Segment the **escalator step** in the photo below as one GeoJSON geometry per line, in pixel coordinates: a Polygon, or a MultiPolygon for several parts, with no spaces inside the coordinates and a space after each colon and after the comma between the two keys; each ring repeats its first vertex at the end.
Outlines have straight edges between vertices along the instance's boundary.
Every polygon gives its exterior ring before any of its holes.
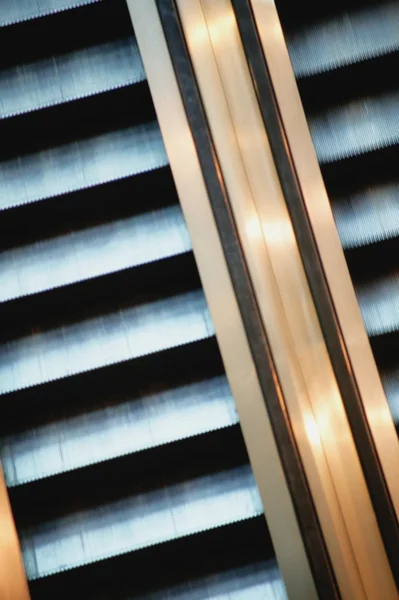
{"type": "Polygon", "coordinates": [[[0,18],[0,170],[0,456],[33,600],[77,598],[83,600],[216,597],[228,594],[230,598],[286,598],[245,445],[182,212],[125,0],[4,0],[0,18]]]}
{"type": "Polygon", "coordinates": [[[133,37],[116,42],[112,42],[79,50],[71,53],[24,65],[19,65],[11,69],[0,72],[0,86],[4,89],[0,109],[0,115],[1,119],[59,104],[140,82],[145,80],[144,71],[137,45],[133,37]]]}
{"type": "Polygon", "coordinates": [[[8,488],[13,487],[113,459],[155,448],[194,436],[238,424],[238,417],[228,384],[224,375],[169,389],[165,388],[138,398],[119,398],[117,403],[99,406],[94,410],[70,415],[3,438],[1,445],[2,463],[8,488]]]}
{"type": "Polygon", "coordinates": [[[99,184],[117,180],[165,166],[168,162],[157,123],[149,123],[119,131],[115,131],[85,140],[46,150],[36,154],[23,156],[19,158],[0,163],[0,187],[1,193],[0,210],[31,202],[36,202],[50,197],[88,188],[99,184]]]}
{"type": "Polygon", "coordinates": [[[50,14],[73,9],[86,4],[100,2],[103,0],[36,0],[33,3],[29,0],[3,0],[0,24],[2,27],[26,20],[39,18],[50,14]]]}
{"type": "Polygon", "coordinates": [[[298,79],[308,77],[355,63],[372,59],[382,55],[399,51],[399,32],[396,25],[399,18],[399,7],[396,2],[381,2],[365,9],[355,10],[346,10],[327,20],[313,24],[303,30],[287,35],[287,41],[293,66],[298,79]]]}
{"type": "Polygon", "coordinates": [[[96,277],[185,253],[191,250],[191,244],[180,207],[176,205],[170,207],[103,224],[40,241],[6,251],[0,255],[0,302],[3,302],[96,277]]]}
{"type": "Polygon", "coordinates": [[[72,325],[63,326],[10,341],[0,346],[0,394],[39,384],[130,359],[208,337],[214,334],[213,327],[202,291],[195,291],[186,294],[124,309],[115,306],[115,310],[107,314],[95,316],[72,325]]]}
{"type": "MultiPolygon", "coordinates": [[[[54,597],[55,592],[63,600],[73,595],[80,600],[100,598],[100,599],[131,600],[145,597],[149,593],[155,593],[162,598],[165,594],[175,592],[178,585],[182,590],[190,589],[197,584],[199,579],[206,578],[210,585],[209,594],[213,592],[215,583],[226,576],[230,579],[232,570],[239,574],[258,573],[261,560],[263,565],[263,586],[259,589],[261,599],[275,598],[272,594],[276,591],[278,600],[285,600],[287,596],[280,577],[274,586],[270,586],[270,579],[276,577],[275,562],[271,560],[272,556],[271,544],[263,517],[256,517],[217,528],[209,529],[195,535],[190,535],[147,547],[139,551],[120,555],[111,560],[104,560],[99,565],[91,564],[82,567],[64,571],[52,576],[31,581],[30,586],[32,600],[46,600],[54,597]]],[[[241,583],[244,594],[246,590],[245,578],[241,583]]],[[[241,593],[236,600],[247,597],[241,593]]]]}
{"type": "Polygon", "coordinates": [[[374,97],[368,97],[343,106],[326,111],[321,115],[313,116],[310,121],[310,128],[317,155],[321,164],[342,160],[348,157],[378,150],[382,148],[397,145],[399,141],[399,121],[398,117],[399,99],[399,93],[374,97]]]}
{"type": "Polygon", "coordinates": [[[122,499],[114,503],[59,519],[22,532],[21,541],[27,575],[29,579],[42,577],[128,552],[136,551],[142,548],[256,516],[262,513],[261,502],[249,466],[235,469],[193,480],[188,480],[181,484],[161,488],[152,492],[122,499]]]}

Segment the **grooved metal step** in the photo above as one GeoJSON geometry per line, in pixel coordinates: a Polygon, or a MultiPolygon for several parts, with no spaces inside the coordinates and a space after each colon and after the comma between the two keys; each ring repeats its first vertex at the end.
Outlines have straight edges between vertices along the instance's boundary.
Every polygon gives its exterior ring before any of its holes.
{"type": "Polygon", "coordinates": [[[32,600],[62,598],[131,600],[135,598],[286,598],[240,428],[238,415],[226,376],[147,83],[125,0],[4,0],[0,13],[0,426],[0,456],[20,540],[32,600]]]}

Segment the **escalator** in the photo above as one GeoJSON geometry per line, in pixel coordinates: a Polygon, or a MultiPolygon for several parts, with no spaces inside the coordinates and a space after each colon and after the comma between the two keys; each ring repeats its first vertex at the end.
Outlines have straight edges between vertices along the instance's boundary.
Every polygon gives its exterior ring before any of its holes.
{"type": "Polygon", "coordinates": [[[32,599],[61,598],[130,600],[134,598],[286,598],[264,517],[259,493],[250,468],[233,399],[230,392],[154,110],[125,0],[2,0],[0,16],[0,456],[18,532],[32,599]]]}
{"type": "Polygon", "coordinates": [[[275,0],[278,10],[312,137],[365,324],[396,427],[399,433],[399,180],[397,165],[399,134],[399,3],[390,1],[342,0],[332,3],[293,3],[286,0],[275,0]]]}

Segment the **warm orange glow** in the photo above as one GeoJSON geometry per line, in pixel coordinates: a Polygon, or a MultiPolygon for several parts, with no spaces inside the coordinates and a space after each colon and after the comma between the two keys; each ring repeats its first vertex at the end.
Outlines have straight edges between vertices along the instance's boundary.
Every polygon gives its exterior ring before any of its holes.
{"type": "Polygon", "coordinates": [[[368,413],[368,417],[371,422],[370,424],[373,428],[376,427],[384,428],[388,426],[390,429],[392,426],[393,417],[388,404],[382,404],[374,406],[370,409],[368,413]]]}
{"type": "Polygon", "coordinates": [[[308,413],[305,417],[305,421],[304,421],[306,433],[309,440],[312,446],[320,447],[322,445],[318,426],[312,414],[308,413]]]}
{"type": "Polygon", "coordinates": [[[190,43],[194,45],[200,45],[209,42],[209,36],[213,43],[223,42],[226,38],[226,36],[230,35],[234,29],[236,23],[233,11],[229,11],[228,13],[218,15],[218,16],[210,19],[208,23],[204,20],[196,23],[196,25],[190,29],[190,36],[189,34],[190,43]]]}
{"type": "Polygon", "coordinates": [[[234,14],[231,9],[229,12],[212,19],[208,24],[209,30],[211,37],[213,43],[221,42],[229,35],[235,30],[236,24],[234,14]]]}
{"type": "Polygon", "coordinates": [[[262,226],[263,234],[267,244],[270,248],[271,245],[287,248],[288,243],[291,247],[294,240],[294,236],[291,224],[287,218],[279,219],[273,219],[272,218],[263,221],[262,226]]]}
{"type": "Polygon", "coordinates": [[[247,219],[246,224],[246,228],[248,235],[249,236],[251,240],[256,240],[258,241],[262,239],[262,230],[259,218],[257,214],[255,214],[247,219]]]}
{"type": "Polygon", "coordinates": [[[200,46],[205,43],[209,42],[209,32],[207,27],[205,21],[196,24],[194,27],[190,27],[189,35],[189,39],[190,45],[195,46],[200,46]]]}

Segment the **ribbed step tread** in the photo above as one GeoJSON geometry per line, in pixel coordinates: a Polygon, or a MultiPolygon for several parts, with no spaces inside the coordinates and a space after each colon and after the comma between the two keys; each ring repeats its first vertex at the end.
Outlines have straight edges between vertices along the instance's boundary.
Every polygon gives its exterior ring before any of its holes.
{"type": "Polygon", "coordinates": [[[208,337],[215,334],[202,290],[130,308],[123,309],[74,324],[14,340],[0,346],[0,393],[4,394],[22,388],[35,385],[144,355],[208,337]]]}
{"type": "Polygon", "coordinates": [[[103,1],[101,0],[2,0],[0,19],[0,27],[2,27],[24,21],[34,19],[58,12],[69,10],[85,5],[103,1]]]}
{"type": "Polygon", "coordinates": [[[321,164],[329,163],[365,153],[396,145],[399,141],[399,91],[375,97],[368,97],[337,108],[333,108],[319,115],[311,117],[309,123],[314,144],[318,158],[321,164]]]}
{"type": "Polygon", "coordinates": [[[17,205],[28,203],[82,189],[159,168],[169,164],[157,122],[144,125],[102,135],[86,140],[0,163],[0,209],[10,208],[17,205]]]}
{"type": "Polygon", "coordinates": [[[48,239],[0,253],[0,302],[36,293],[151,262],[164,259],[191,250],[191,243],[180,205],[170,207],[120,220],[116,220],[89,228],[48,239]]]}
{"type": "MultiPolygon", "coordinates": [[[[36,155],[73,144],[78,144],[105,134],[131,130],[136,126],[141,126],[146,123],[156,122],[156,116],[147,82],[143,81],[138,83],[120,87],[97,94],[55,105],[46,107],[41,110],[21,114],[5,119],[0,119],[0,136],[4,143],[0,148],[0,162],[8,162],[36,155]]],[[[52,165],[43,164],[42,169],[52,169],[52,165]]]]}
{"type": "Polygon", "coordinates": [[[263,516],[260,516],[189,536],[177,538],[172,541],[144,548],[138,552],[123,554],[99,564],[94,563],[81,568],[64,571],[56,575],[31,581],[30,586],[32,600],[51,600],[55,597],[66,600],[72,596],[78,600],[131,600],[142,599],[150,590],[161,593],[186,581],[189,586],[194,581],[211,575],[212,579],[219,573],[252,566],[262,561],[273,558],[273,552],[271,542],[263,516]],[[150,575],[155,564],[156,566],[156,578],[150,575]]]}
{"type": "Polygon", "coordinates": [[[222,376],[224,372],[223,365],[215,336],[207,338],[137,358],[81,373],[41,385],[21,389],[2,396],[0,404],[0,432],[3,437],[17,436],[32,429],[40,428],[44,425],[67,419],[85,412],[93,412],[102,407],[109,408],[117,404],[147,396],[160,391],[192,384],[200,381],[222,376]]]}
{"type": "Polygon", "coordinates": [[[289,600],[276,561],[271,560],[266,562],[216,574],[211,577],[196,580],[157,592],[142,596],[142,600],[197,600],[201,599],[214,600],[289,600]]]}
{"type": "Polygon", "coordinates": [[[0,71],[0,86],[2,90],[0,105],[0,119],[86,97],[145,80],[145,75],[135,38],[131,38],[90,47],[60,56],[55,56],[39,62],[20,65],[8,70],[0,71]]]}
{"type": "Polygon", "coordinates": [[[399,369],[387,370],[381,369],[381,376],[385,392],[387,396],[393,419],[397,428],[399,433],[399,369]]]}
{"type": "Polygon", "coordinates": [[[330,19],[313,24],[287,36],[287,40],[295,73],[298,78],[307,77],[393,52],[399,51],[399,30],[397,26],[399,19],[399,5],[395,2],[381,2],[367,9],[346,11],[330,19]]]}
{"type": "Polygon", "coordinates": [[[191,251],[121,270],[101,276],[87,279],[73,284],[22,297],[0,304],[0,345],[7,341],[25,338],[33,333],[43,333],[85,322],[95,316],[100,316],[114,313],[124,309],[130,309],[139,305],[149,305],[153,302],[200,289],[201,284],[193,255],[191,251]],[[180,276],[184,272],[184,279],[180,276]]]}
{"type": "MultiPolygon", "coordinates": [[[[98,2],[81,4],[72,10],[48,13],[37,18],[15,22],[9,26],[1,27],[0,44],[0,68],[5,70],[14,67],[47,59],[52,56],[60,56],[83,48],[125,39],[133,35],[131,21],[125,0],[102,0],[98,2]]],[[[34,2],[25,1],[32,6],[34,2]]]]}
{"type": "Polygon", "coordinates": [[[54,237],[60,237],[69,232],[76,232],[116,220],[121,220],[152,211],[177,205],[177,194],[169,165],[159,169],[63,195],[46,199],[39,202],[21,205],[2,211],[0,222],[0,247],[1,251],[33,244],[54,237]]]}
{"type": "Polygon", "coordinates": [[[35,529],[44,523],[70,517],[77,513],[95,510],[104,505],[111,505],[123,498],[131,497],[206,476],[242,466],[248,466],[248,458],[239,425],[233,424],[228,426],[181,439],[120,456],[17,486],[9,488],[9,493],[17,526],[20,531],[35,529]],[[78,497],[75,490],[79,490],[78,497]]]}
{"type": "Polygon", "coordinates": [[[149,394],[139,398],[128,399],[115,405],[99,406],[97,410],[87,411],[6,437],[1,440],[1,459],[7,485],[11,487],[119,457],[233,425],[238,422],[237,412],[225,375],[186,385],[149,394]]]}
{"type": "Polygon", "coordinates": [[[383,277],[375,279],[368,283],[357,286],[357,292],[360,305],[368,334],[374,336],[387,334],[399,330],[399,274],[395,273],[390,276],[383,277]]]}
{"type": "Polygon", "coordinates": [[[367,188],[342,198],[332,200],[333,210],[335,219],[343,247],[347,249],[357,248],[395,238],[399,236],[399,185],[396,181],[382,185],[367,188]]]}
{"type": "Polygon", "coordinates": [[[245,449],[235,404],[224,372],[213,325],[194,260],[189,235],[177,197],[143,67],[124,0],[5,0],[7,9],[0,18],[4,37],[0,44],[12,50],[1,61],[0,135],[6,142],[0,156],[0,415],[0,454],[33,599],[70,597],[124,600],[147,596],[151,588],[158,597],[191,597],[194,588],[188,577],[196,577],[196,591],[251,599],[262,593],[287,599],[275,562],[259,562],[273,555],[260,498],[245,449]],[[155,563],[157,578],[144,574],[155,563]]]}
{"type": "Polygon", "coordinates": [[[50,575],[59,571],[74,568],[85,564],[199,532],[257,516],[262,513],[262,505],[252,473],[248,466],[235,469],[198,479],[130,498],[125,498],[110,505],[45,524],[21,534],[22,549],[28,578],[33,579],[50,575]]]}

